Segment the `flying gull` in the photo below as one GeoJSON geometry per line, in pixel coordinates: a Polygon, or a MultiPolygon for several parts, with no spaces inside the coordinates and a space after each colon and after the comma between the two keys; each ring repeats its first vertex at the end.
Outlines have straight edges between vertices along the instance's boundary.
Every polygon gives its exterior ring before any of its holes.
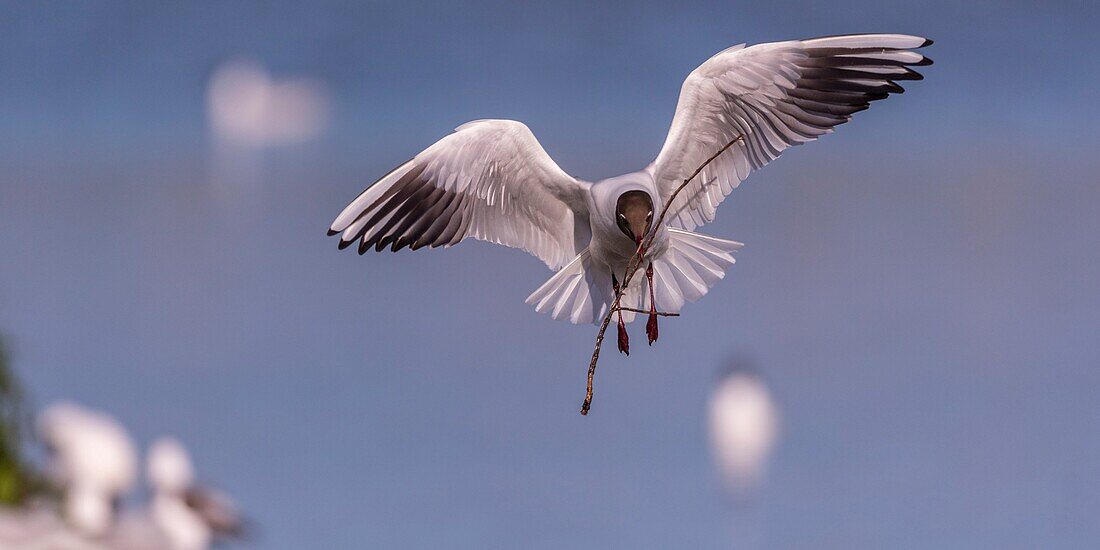
{"type": "Polygon", "coordinates": [[[693,232],[696,228],[713,220],[719,203],[750,174],[776,158],[787,148],[817,139],[876,101],[904,91],[898,82],[923,78],[911,67],[931,64],[931,60],[914,50],[932,43],[923,37],[897,34],[860,34],[731,47],[715,55],[687,75],[666,140],[656,159],[642,170],[592,183],[566,174],[549,156],[524,123],[507,120],[480,120],[468,122],[369,186],[339,214],[329,228],[329,235],[340,235],[340,249],[358,243],[358,251],[452,246],[469,237],[525,250],[558,272],[525,300],[537,310],[574,323],[599,323],[608,312],[630,260],[651,230],[655,234],[642,256],[647,284],[631,282],[625,290],[617,313],[619,351],[630,353],[625,324],[635,318],[635,310],[648,312],[647,335],[650,345],[658,338],[657,311],[677,313],[686,301],[697,301],[724,275],[741,243],[693,232]],[[706,160],[732,141],[730,146],[702,169],[672,202],[660,227],[652,227],[666,201],[706,160]]]}

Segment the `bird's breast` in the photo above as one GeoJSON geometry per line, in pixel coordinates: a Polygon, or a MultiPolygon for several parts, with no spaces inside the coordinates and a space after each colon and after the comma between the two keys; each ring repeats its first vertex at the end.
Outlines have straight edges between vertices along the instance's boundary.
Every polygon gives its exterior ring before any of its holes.
{"type": "MultiPolygon", "coordinates": [[[[608,266],[615,272],[622,273],[637,249],[637,244],[623,233],[617,226],[606,227],[605,224],[593,224],[592,231],[593,236],[590,245],[590,253],[594,259],[608,266]]],[[[668,232],[666,227],[661,227],[658,231],[646,252],[645,259],[652,259],[659,258],[668,248],[668,232]]]]}

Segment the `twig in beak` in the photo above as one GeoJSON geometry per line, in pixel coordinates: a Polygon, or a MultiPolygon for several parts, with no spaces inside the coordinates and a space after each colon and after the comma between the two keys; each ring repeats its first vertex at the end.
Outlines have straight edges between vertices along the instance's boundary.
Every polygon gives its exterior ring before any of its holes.
{"type": "Polygon", "coordinates": [[[644,239],[637,239],[638,249],[629,261],[623,280],[615,294],[614,299],[598,330],[595,343],[588,370],[586,395],[580,411],[582,415],[587,415],[590,409],[593,393],[593,386],[594,376],[605,334],[612,317],[615,313],[630,309],[620,307],[622,296],[639,267],[646,250],[652,242],[667,213],[673,202],[682,190],[708,165],[736,143],[743,140],[743,135],[738,135],[731,140],[705,161],[688,177],[682,182],[668,198],[663,206],[657,219],[650,228],[644,239]]]}

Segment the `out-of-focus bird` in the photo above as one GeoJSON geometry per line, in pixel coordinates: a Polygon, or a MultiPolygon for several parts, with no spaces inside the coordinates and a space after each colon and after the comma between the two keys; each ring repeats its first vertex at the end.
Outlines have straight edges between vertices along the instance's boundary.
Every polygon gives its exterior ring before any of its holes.
{"type": "Polygon", "coordinates": [[[172,548],[176,550],[202,550],[210,547],[211,543],[219,538],[230,538],[242,536],[244,529],[242,518],[233,502],[223,494],[196,484],[193,465],[189,454],[180,442],[171,438],[163,438],[156,441],[150,448],[147,459],[147,477],[154,494],[150,512],[153,521],[170,542],[172,548]]]}
{"type": "Polygon", "coordinates": [[[87,409],[72,403],[58,403],[45,410],[38,419],[37,428],[41,440],[45,443],[51,454],[48,472],[51,478],[63,491],[61,512],[66,521],[78,531],[90,537],[101,537],[107,533],[115,519],[115,511],[122,496],[131,489],[135,481],[137,459],[134,444],[125,430],[115,419],[104,413],[87,409]]]}
{"type": "Polygon", "coordinates": [[[767,461],[778,437],[779,425],[779,414],[768,389],[759,377],[746,370],[735,370],[720,380],[711,397],[709,416],[709,432],[717,466],[728,489],[736,495],[755,487],[765,472],[767,461]]]}
{"type": "MultiPolygon", "coordinates": [[[[358,251],[450,246],[470,237],[526,250],[558,272],[526,299],[537,310],[576,323],[602,321],[629,262],[648,233],[656,232],[643,256],[648,292],[640,281],[627,286],[621,306],[648,311],[647,334],[650,344],[658,338],[657,311],[678,312],[685,302],[700,299],[734,261],[732,254],[742,244],[692,232],[714,218],[718,205],[741,181],[789,148],[825,135],[873,102],[904,90],[897,82],[923,78],[910,67],[931,64],[930,60],[914,50],[931,44],[926,38],[897,34],[863,34],[730,47],[712,57],[692,72],[684,82],[668,136],[657,158],[643,170],[593,183],[574,178],[558,167],[523,123],[505,120],[480,120],[465,124],[367,188],[336,217],[328,234],[340,234],[340,249],[358,243],[358,251]],[[654,228],[659,209],[701,164],[740,135],[739,139],[700,172],[673,201],[662,224],[654,228]]],[[[629,353],[625,324],[635,318],[633,311],[619,311],[619,351],[629,353]]]]}
{"type": "Polygon", "coordinates": [[[244,188],[255,186],[262,181],[263,154],[267,149],[304,143],[323,135],[331,121],[331,98],[327,86],[320,80],[305,77],[275,78],[259,63],[246,59],[236,58],[225,61],[211,73],[206,94],[207,116],[212,139],[210,175],[220,201],[242,199],[246,194],[238,193],[244,188]]]}
{"type": "Polygon", "coordinates": [[[324,85],[318,81],[304,78],[275,80],[257,63],[242,59],[232,59],[219,66],[211,76],[207,92],[208,117],[216,138],[235,145],[258,148],[290,144],[309,140],[320,135],[327,125],[330,111],[328,93],[324,85]]]}

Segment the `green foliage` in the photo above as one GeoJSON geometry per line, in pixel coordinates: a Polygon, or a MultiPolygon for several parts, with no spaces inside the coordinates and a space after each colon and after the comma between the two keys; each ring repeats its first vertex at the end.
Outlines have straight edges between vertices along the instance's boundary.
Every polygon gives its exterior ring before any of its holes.
{"type": "Polygon", "coordinates": [[[0,505],[15,505],[21,503],[30,493],[34,484],[28,467],[21,455],[21,445],[25,420],[23,405],[23,396],[17,380],[10,366],[6,350],[0,340],[0,505]]]}

